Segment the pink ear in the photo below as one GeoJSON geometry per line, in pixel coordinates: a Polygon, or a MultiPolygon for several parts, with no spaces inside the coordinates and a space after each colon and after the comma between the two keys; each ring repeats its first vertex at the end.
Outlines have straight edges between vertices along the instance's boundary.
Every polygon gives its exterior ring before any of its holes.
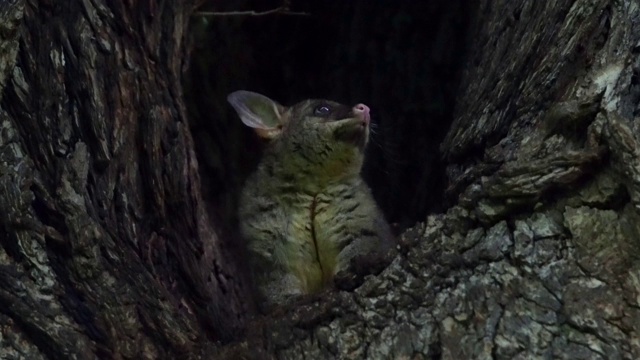
{"type": "Polygon", "coordinates": [[[259,136],[266,138],[273,138],[280,133],[283,121],[282,115],[285,109],[278,103],[263,95],[253,92],[241,90],[232,93],[228,95],[227,99],[236,111],[244,124],[255,129],[259,136]]]}

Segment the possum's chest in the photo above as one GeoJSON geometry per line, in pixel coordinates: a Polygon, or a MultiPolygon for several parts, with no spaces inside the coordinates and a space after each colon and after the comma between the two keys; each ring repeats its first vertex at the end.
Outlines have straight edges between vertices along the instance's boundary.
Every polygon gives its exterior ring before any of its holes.
{"type": "MultiPolygon", "coordinates": [[[[275,197],[271,194],[255,194],[245,193],[241,207],[241,226],[244,236],[248,241],[248,246],[258,264],[263,264],[262,273],[271,273],[274,277],[293,274],[302,293],[310,293],[317,292],[331,283],[335,274],[346,267],[345,260],[341,253],[361,232],[365,219],[370,222],[366,197],[352,184],[344,184],[313,196],[308,194],[288,192],[275,197]]],[[[261,277],[266,274],[256,274],[261,277]]]]}
{"type": "Polygon", "coordinates": [[[290,269],[301,281],[308,292],[315,292],[327,285],[332,279],[338,267],[338,257],[341,249],[348,243],[350,236],[343,222],[344,213],[341,214],[340,200],[325,194],[320,194],[314,197],[308,196],[301,196],[292,204],[286,205],[282,208],[287,217],[287,225],[283,233],[283,250],[288,254],[285,261],[290,269]]]}

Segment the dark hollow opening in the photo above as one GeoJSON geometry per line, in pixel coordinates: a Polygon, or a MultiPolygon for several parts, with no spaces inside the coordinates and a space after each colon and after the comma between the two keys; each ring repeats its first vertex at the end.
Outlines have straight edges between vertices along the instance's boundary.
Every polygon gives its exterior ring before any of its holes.
{"type": "MultiPolygon", "coordinates": [[[[241,123],[226,101],[227,93],[241,89],[260,92],[287,106],[307,98],[325,98],[352,105],[361,102],[371,106],[374,126],[367,152],[363,175],[388,220],[399,231],[425,219],[427,214],[444,210],[444,165],[438,148],[452,121],[456,93],[467,44],[467,29],[472,10],[465,1],[325,1],[291,1],[291,10],[310,13],[306,16],[291,15],[194,17],[192,29],[194,50],[185,88],[191,123],[198,153],[205,196],[214,206],[210,209],[231,230],[235,223],[234,211],[238,194],[243,182],[259,160],[261,144],[259,139],[241,123]]],[[[215,8],[204,6],[198,11],[270,10],[281,5],[280,1],[248,1],[242,2],[215,2],[215,8]]]]}

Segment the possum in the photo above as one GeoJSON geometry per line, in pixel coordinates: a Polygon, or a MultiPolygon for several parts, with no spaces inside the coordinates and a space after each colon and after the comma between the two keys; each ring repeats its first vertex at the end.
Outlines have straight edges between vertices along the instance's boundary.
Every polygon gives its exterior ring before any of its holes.
{"type": "Polygon", "coordinates": [[[289,303],[302,295],[317,293],[331,285],[338,274],[348,273],[357,259],[382,259],[395,243],[389,227],[360,174],[370,130],[370,108],[361,103],[352,107],[326,100],[306,100],[289,107],[285,107],[263,95],[247,91],[235,91],[227,97],[243,123],[269,142],[255,172],[247,179],[240,196],[238,215],[241,235],[246,241],[249,258],[247,262],[258,291],[258,305],[265,312],[277,305],[289,303]]]}

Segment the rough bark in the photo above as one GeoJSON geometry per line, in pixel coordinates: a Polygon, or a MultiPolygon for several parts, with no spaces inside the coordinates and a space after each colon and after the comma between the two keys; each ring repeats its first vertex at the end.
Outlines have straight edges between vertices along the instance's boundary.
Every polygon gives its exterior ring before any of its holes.
{"type": "Polygon", "coordinates": [[[80,358],[180,358],[202,354],[216,340],[228,339],[238,330],[248,306],[243,300],[240,276],[226,256],[203,205],[193,146],[182,98],[181,74],[188,57],[185,41],[192,8],[191,2],[153,1],[0,1],[3,97],[0,110],[0,235],[0,358],[80,358]],[[15,68],[10,66],[18,48],[15,68]]]}
{"type": "Polygon", "coordinates": [[[640,152],[638,136],[640,9],[633,0],[564,0],[542,3],[524,0],[480,1],[472,16],[467,65],[462,78],[453,126],[441,147],[447,161],[450,185],[447,194],[456,205],[405,232],[391,265],[352,291],[328,291],[297,306],[251,320],[245,336],[229,346],[214,345],[214,341],[232,339],[251,310],[241,272],[234,265],[241,262],[216,235],[219,226],[205,209],[180,82],[187,55],[184,43],[191,6],[182,2],[124,1],[44,2],[0,1],[0,207],[0,358],[328,358],[501,358],[634,359],[640,357],[640,215],[640,152]]]}
{"type": "Polygon", "coordinates": [[[334,292],[313,303],[297,307],[291,316],[265,321],[259,334],[229,350],[230,358],[239,352],[260,349],[278,358],[496,358],[635,359],[640,357],[640,262],[640,229],[638,199],[638,102],[640,95],[638,85],[640,10],[635,1],[536,1],[481,1],[470,33],[468,63],[462,79],[453,125],[441,148],[448,162],[449,195],[457,204],[444,214],[434,216],[404,234],[399,255],[379,276],[370,278],[354,292],[334,292]]]}

